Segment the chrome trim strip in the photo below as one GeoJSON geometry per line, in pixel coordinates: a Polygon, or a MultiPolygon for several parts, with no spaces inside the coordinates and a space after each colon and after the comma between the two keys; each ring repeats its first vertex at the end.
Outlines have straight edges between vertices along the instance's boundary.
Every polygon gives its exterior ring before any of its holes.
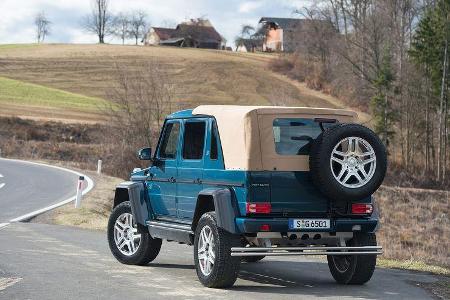
{"type": "Polygon", "coordinates": [[[243,187],[246,186],[242,183],[231,182],[223,181],[219,181],[205,180],[201,182],[204,184],[212,185],[227,186],[239,187],[243,187]]]}
{"type": "Polygon", "coordinates": [[[340,247],[336,246],[332,247],[324,246],[312,246],[308,247],[231,247],[231,256],[273,256],[318,255],[378,255],[383,254],[382,246],[369,246],[347,247],[340,247]]]}
{"type": "MultiPolygon", "coordinates": [[[[239,187],[243,187],[246,186],[242,183],[231,182],[223,181],[202,180],[198,181],[197,179],[193,180],[177,179],[176,178],[174,183],[195,184],[204,184],[208,185],[225,186],[239,187]]],[[[150,178],[146,177],[145,180],[149,182],[171,182],[169,178],[150,178]]]]}

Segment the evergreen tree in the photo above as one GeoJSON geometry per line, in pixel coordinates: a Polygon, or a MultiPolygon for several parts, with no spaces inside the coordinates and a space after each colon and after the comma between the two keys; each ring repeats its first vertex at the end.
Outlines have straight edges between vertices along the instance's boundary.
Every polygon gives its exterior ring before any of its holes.
{"type": "Polygon", "coordinates": [[[376,78],[375,77],[374,85],[378,92],[371,98],[371,108],[374,116],[375,126],[375,132],[379,135],[387,147],[391,138],[395,134],[392,127],[396,117],[396,115],[389,100],[392,93],[392,83],[394,82],[395,78],[392,67],[392,58],[390,54],[392,52],[387,48],[383,55],[383,59],[376,78]]]}

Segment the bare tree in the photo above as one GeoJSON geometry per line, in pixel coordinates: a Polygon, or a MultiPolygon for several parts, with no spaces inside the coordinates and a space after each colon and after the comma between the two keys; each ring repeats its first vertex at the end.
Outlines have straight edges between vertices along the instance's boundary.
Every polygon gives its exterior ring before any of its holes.
{"type": "Polygon", "coordinates": [[[170,80],[170,77],[165,68],[157,60],[148,60],[144,62],[140,61],[124,64],[116,64],[115,68],[117,76],[114,88],[110,92],[108,96],[112,104],[104,110],[109,117],[109,123],[111,126],[111,130],[110,134],[114,144],[119,145],[116,150],[121,152],[116,154],[117,160],[128,161],[133,161],[134,155],[137,148],[144,146],[149,146],[157,140],[157,135],[164,119],[165,115],[171,113],[174,94],[174,86],[170,80]]]}
{"type": "Polygon", "coordinates": [[[114,35],[121,39],[123,45],[125,41],[129,35],[130,28],[131,22],[129,15],[124,13],[121,13],[114,17],[113,24],[113,29],[114,35]]]}
{"type": "Polygon", "coordinates": [[[103,44],[106,36],[112,33],[112,24],[113,18],[109,11],[109,0],[92,0],[92,9],[91,14],[87,15],[83,20],[83,25],[86,31],[98,35],[99,43],[103,44]]]}
{"type": "Polygon", "coordinates": [[[49,21],[44,12],[39,12],[35,17],[34,24],[35,22],[36,30],[36,35],[37,43],[40,43],[44,41],[46,36],[48,36],[50,33],[51,21],[49,21]]]}
{"type": "Polygon", "coordinates": [[[136,45],[138,45],[139,38],[143,38],[146,32],[148,25],[147,18],[147,14],[142,11],[138,10],[131,13],[130,28],[129,32],[131,37],[133,37],[135,40],[136,45]]]}

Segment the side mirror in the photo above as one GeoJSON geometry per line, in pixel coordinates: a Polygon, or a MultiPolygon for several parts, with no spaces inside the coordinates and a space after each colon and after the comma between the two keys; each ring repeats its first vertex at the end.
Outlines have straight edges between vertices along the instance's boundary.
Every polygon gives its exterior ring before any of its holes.
{"type": "Polygon", "coordinates": [[[143,148],[138,151],[138,158],[141,160],[152,160],[152,149],[150,148],[143,148]]]}

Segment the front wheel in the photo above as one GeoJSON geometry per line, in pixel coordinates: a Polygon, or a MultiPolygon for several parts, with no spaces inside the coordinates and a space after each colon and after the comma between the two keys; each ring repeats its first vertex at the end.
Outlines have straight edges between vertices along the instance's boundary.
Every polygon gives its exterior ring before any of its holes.
{"type": "Polygon", "coordinates": [[[114,208],[110,216],[107,231],[107,236],[110,249],[115,258],[122,263],[134,265],[145,265],[154,260],[159,253],[162,244],[162,240],[157,238],[152,238],[148,232],[144,229],[140,232],[138,232],[138,226],[134,220],[131,210],[131,206],[129,201],[125,201],[114,208]]]}
{"type": "MultiPolygon", "coordinates": [[[[330,271],[334,279],[341,284],[355,284],[360,285],[365,283],[370,280],[374,272],[376,264],[377,255],[328,255],[327,258],[330,271]]],[[[375,246],[377,245],[375,233],[355,233],[354,237],[346,244],[349,246],[375,246]]]]}
{"type": "Polygon", "coordinates": [[[240,238],[218,227],[215,212],[208,212],[201,217],[195,230],[194,249],[194,258],[197,276],[202,284],[207,287],[216,288],[222,288],[231,287],[237,279],[240,265],[240,257],[231,257],[231,247],[238,247],[240,244],[240,238]]]}

